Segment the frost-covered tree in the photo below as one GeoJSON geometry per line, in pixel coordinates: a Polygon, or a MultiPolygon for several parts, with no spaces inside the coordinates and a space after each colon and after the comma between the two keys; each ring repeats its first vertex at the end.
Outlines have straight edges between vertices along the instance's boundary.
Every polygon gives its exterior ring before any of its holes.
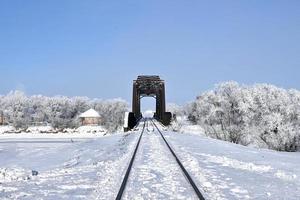
{"type": "Polygon", "coordinates": [[[124,112],[128,110],[128,105],[125,101],[120,99],[106,100],[90,99],[86,97],[71,97],[73,98],[62,96],[48,97],[40,95],[26,96],[23,92],[17,91],[13,91],[6,95],[0,97],[0,109],[4,114],[7,122],[12,125],[18,128],[24,128],[39,123],[48,123],[57,128],[73,128],[79,126],[79,120],[78,118],[81,113],[92,107],[96,109],[100,114],[103,120],[103,125],[110,130],[115,130],[120,127],[123,123],[124,112]]]}
{"type": "MultiPolygon", "coordinates": [[[[186,122],[185,117],[186,116],[188,111],[188,107],[185,105],[186,106],[181,106],[174,103],[168,103],[166,106],[166,108],[167,112],[171,112],[172,116],[171,125],[170,124],[170,129],[174,131],[178,131],[186,122]]],[[[189,105],[188,103],[187,105],[189,105]]]]}
{"type": "Polygon", "coordinates": [[[98,111],[102,118],[104,124],[106,128],[110,130],[114,130],[118,129],[118,127],[124,123],[124,113],[128,110],[128,106],[127,102],[121,99],[113,99],[111,100],[104,100],[106,101],[101,100],[97,100],[93,102],[93,107],[98,111]]]}
{"type": "Polygon", "coordinates": [[[193,122],[202,126],[205,130],[207,135],[216,138],[240,144],[251,145],[285,151],[294,151],[300,148],[299,116],[300,112],[300,92],[296,90],[287,90],[266,84],[258,84],[251,86],[240,85],[234,81],[218,84],[214,90],[206,92],[199,96],[189,107],[189,119],[193,122]]]}
{"type": "Polygon", "coordinates": [[[181,106],[177,104],[173,103],[168,103],[166,106],[166,110],[169,112],[171,112],[173,116],[183,116],[187,113],[186,112],[185,106],[181,106]]]}
{"type": "Polygon", "coordinates": [[[30,104],[30,100],[26,97],[24,93],[19,91],[13,91],[15,92],[11,92],[7,95],[1,97],[1,109],[4,113],[5,118],[10,122],[16,127],[20,127],[24,126],[30,122],[30,113],[32,112],[32,108],[30,104]]]}

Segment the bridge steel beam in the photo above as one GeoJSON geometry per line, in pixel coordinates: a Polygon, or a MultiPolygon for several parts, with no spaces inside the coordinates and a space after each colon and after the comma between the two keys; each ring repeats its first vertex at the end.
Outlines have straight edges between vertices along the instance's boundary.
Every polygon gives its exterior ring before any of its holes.
{"type": "Polygon", "coordinates": [[[165,125],[169,125],[171,120],[171,113],[166,112],[165,90],[165,84],[163,80],[161,80],[159,76],[138,76],[137,80],[133,80],[133,89],[132,108],[132,112],[135,118],[136,123],[142,117],[141,110],[141,98],[144,97],[156,97],[156,110],[155,117],[165,125]]]}

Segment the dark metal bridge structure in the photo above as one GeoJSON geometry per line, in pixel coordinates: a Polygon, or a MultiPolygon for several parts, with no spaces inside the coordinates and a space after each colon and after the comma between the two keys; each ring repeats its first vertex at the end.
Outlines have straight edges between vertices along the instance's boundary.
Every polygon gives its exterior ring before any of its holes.
{"type": "Polygon", "coordinates": [[[132,107],[132,111],[133,112],[129,113],[128,120],[128,128],[131,129],[135,127],[138,122],[142,117],[141,108],[141,99],[145,97],[152,97],[156,99],[156,111],[154,115],[154,118],[161,122],[165,126],[169,125],[171,121],[172,115],[170,112],[166,112],[165,88],[165,84],[164,80],[161,80],[159,76],[138,76],[138,78],[137,79],[133,81],[133,92],[132,107]]]}
{"type": "Polygon", "coordinates": [[[142,126],[142,130],[140,136],[139,136],[127,169],[121,184],[119,191],[117,195],[116,200],[121,200],[123,196],[131,171],[133,167],[135,158],[137,154],[142,139],[146,128],[147,127],[152,124],[152,127],[156,128],[161,137],[182,171],[189,184],[190,184],[199,200],[205,200],[205,199],[201,192],[189,173],[183,165],[179,158],[174,151],[161,130],[158,128],[163,126],[160,125],[169,125],[171,121],[172,115],[170,112],[166,112],[165,89],[165,84],[164,80],[161,80],[159,76],[138,76],[138,78],[133,81],[133,91],[132,108],[132,112],[125,114],[124,130],[127,131],[132,129],[139,130],[138,127],[142,126]],[[149,118],[143,118],[141,111],[141,99],[145,97],[152,97],[156,99],[156,111],[153,117],[157,120],[149,118]]]}

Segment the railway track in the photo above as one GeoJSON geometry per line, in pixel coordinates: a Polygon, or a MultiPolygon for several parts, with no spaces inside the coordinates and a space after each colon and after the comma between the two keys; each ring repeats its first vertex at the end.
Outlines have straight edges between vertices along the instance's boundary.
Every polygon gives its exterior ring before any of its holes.
{"type": "Polygon", "coordinates": [[[128,181],[129,176],[134,162],[136,155],[138,149],[143,135],[144,133],[147,120],[144,120],[144,122],[142,130],[136,146],[133,154],[128,167],[127,169],[124,177],[120,188],[118,194],[116,198],[116,200],[121,200],[126,187],[126,185],[128,181]]]}
{"type": "Polygon", "coordinates": [[[179,165],[185,176],[188,180],[191,185],[197,196],[200,200],[205,200],[204,196],[202,194],[193,180],[188,172],[183,165],[174,151],[169,144],[161,131],[152,119],[151,121],[152,123],[156,128],[160,134],[165,143],[170,151],[174,157],[178,165],[179,165]]]}
{"type": "Polygon", "coordinates": [[[143,127],[141,132],[136,146],[131,159],[128,167],[124,177],[116,199],[117,200],[121,200],[124,192],[126,188],[126,185],[128,181],[133,164],[138,150],[141,142],[141,140],[145,131],[146,127],[149,128],[149,124],[151,123],[155,129],[156,129],[166,145],[168,149],[171,153],[182,171],[189,184],[190,184],[199,200],[205,200],[205,199],[190,175],[183,165],[174,151],[171,147],[167,140],[162,132],[152,119],[141,119],[145,121],[144,122],[143,127]]]}

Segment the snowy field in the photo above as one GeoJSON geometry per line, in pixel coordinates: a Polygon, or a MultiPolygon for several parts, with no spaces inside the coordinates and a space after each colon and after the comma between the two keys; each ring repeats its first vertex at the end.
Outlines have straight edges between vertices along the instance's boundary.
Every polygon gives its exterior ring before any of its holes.
{"type": "Polygon", "coordinates": [[[80,135],[73,137],[62,134],[41,134],[39,138],[35,135],[31,137],[27,134],[23,134],[24,138],[22,139],[22,134],[16,134],[17,138],[13,139],[11,134],[8,136],[0,135],[0,199],[112,199],[115,195],[116,190],[119,186],[119,180],[125,168],[135,142],[137,134],[132,133],[131,135],[119,134],[95,138],[95,135],[84,136],[80,135]],[[33,176],[32,170],[38,172],[38,176],[33,176]]]}
{"type": "MultiPolygon", "coordinates": [[[[123,133],[105,136],[86,135],[81,137],[70,134],[43,134],[39,135],[21,134],[7,134],[0,135],[0,199],[115,199],[117,193],[138,137],[140,130],[127,134],[123,133]]],[[[260,150],[211,139],[200,135],[169,132],[164,132],[167,139],[184,164],[207,199],[300,199],[300,153],[287,153],[268,150],[260,150]]],[[[154,127],[148,126],[145,131],[123,199],[196,199],[192,189],[176,164],[154,127]]]]}
{"type": "Polygon", "coordinates": [[[243,146],[212,139],[201,136],[190,135],[186,135],[175,133],[168,133],[167,138],[170,142],[188,170],[190,171],[196,182],[204,191],[208,199],[284,199],[295,200],[300,199],[300,152],[294,153],[278,152],[270,150],[260,150],[243,146]]]}

